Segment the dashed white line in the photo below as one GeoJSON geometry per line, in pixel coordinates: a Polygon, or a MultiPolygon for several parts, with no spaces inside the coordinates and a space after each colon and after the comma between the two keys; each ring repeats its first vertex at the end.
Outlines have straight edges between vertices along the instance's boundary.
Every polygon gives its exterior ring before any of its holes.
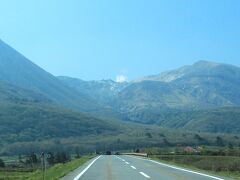
{"type": "MultiPolygon", "coordinates": [[[[151,177],[149,176],[143,172],[139,172],[143,177],[144,175],[144,177],[149,179],[151,177]]],[[[123,159],[117,156],[116,157],[124,162],[125,162],[125,164],[129,165],[130,163],[123,159]]],[[[131,167],[131,168],[136,170],[136,167],[132,166],[131,167]]]]}
{"type": "Polygon", "coordinates": [[[131,167],[131,168],[136,169],[136,167],[132,166],[131,167]]]}
{"type": "Polygon", "coordinates": [[[102,156],[99,156],[93,160],[81,173],[74,178],[74,180],[78,180],[91,166],[102,156]]]}
{"type": "Polygon", "coordinates": [[[125,160],[115,155],[115,157],[123,161],[124,163],[125,161],[125,160]]]}
{"type": "Polygon", "coordinates": [[[151,177],[149,176],[143,172],[139,172],[140,174],[149,179],[151,177]]]}

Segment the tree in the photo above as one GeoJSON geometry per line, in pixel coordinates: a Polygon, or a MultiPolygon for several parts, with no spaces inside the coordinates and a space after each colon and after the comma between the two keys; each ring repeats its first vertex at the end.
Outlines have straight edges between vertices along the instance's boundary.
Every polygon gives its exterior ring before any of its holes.
{"type": "Polygon", "coordinates": [[[18,155],[18,159],[19,163],[24,163],[22,159],[22,156],[20,155],[18,155]]]}
{"type": "Polygon", "coordinates": [[[135,153],[140,153],[140,151],[141,150],[137,149],[136,148],[135,153]]]}
{"type": "Polygon", "coordinates": [[[224,143],[222,138],[218,136],[217,135],[216,140],[215,142],[217,146],[224,146],[224,143]]]}
{"type": "Polygon", "coordinates": [[[233,149],[233,144],[229,142],[228,147],[229,149],[233,149]]]}
{"type": "Polygon", "coordinates": [[[208,141],[199,135],[197,134],[196,133],[194,137],[199,143],[204,144],[209,144],[208,141]]]}
{"type": "Polygon", "coordinates": [[[26,163],[29,164],[37,164],[39,162],[36,154],[35,153],[31,153],[29,157],[26,159],[26,163]]]}
{"type": "Polygon", "coordinates": [[[148,132],[144,134],[149,138],[152,138],[152,134],[148,132]]]}
{"type": "Polygon", "coordinates": [[[171,146],[171,144],[165,137],[163,140],[163,144],[166,146],[171,146]]]}
{"type": "Polygon", "coordinates": [[[65,163],[70,160],[70,158],[67,154],[66,152],[58,152],[55,157],[55,158],[56,163],[65,163]]]}
{"type": "Polygon", "coordinates": [[[0,161],[0,167],[3,168],[5,167],[5,164],[3,160],[1,158],[0,161]]]}
{"type": "Polygon", "coordinates": [[[81,157],[80,154],[80,148],[78,146],[75,148],[76,158],[80,158],[81,157]]]}

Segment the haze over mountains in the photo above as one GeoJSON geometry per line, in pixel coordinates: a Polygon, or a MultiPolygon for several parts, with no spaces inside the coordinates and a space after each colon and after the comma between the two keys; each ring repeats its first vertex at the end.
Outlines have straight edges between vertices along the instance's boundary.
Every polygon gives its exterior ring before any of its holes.
{"type": "Polygon", "coordinates": [[[169,128],[207,132],[216,132],[239,133],[240,129],[240,68],[235,66],[205,61],[200,61],[192,65],[159,74],[141,78],[130,82],[119,83],[111,80],[91,81],[85,81],[75,78],[59,76],[61,77],[56,77],[37,66],[15,50],[0,40],[0,98],[1,102],[0,123],[0,130],[3,144],[16,141],[34,141],[40,137],[45,138],[50,137],[67,138],[86,135],[122,134],[130,132],[128,128],[138,127],[141,131],[145,128],[140,125],[124,123],[119,120],[136,122],[146,124],[151,124],[169,128]],[[43,133],[42,128],[49,126],[43,133]],[[76,131],[72,128],[79,127],[76,131]]]}

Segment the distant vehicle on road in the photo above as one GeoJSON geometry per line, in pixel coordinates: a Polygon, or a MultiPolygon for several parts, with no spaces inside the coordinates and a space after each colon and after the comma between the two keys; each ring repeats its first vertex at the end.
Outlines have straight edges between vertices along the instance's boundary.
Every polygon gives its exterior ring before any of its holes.
{"type": "Polygon", "coordinates": [[[106,151],[106,155],[111,155],[112,154],[111,151],[106,151]]]}

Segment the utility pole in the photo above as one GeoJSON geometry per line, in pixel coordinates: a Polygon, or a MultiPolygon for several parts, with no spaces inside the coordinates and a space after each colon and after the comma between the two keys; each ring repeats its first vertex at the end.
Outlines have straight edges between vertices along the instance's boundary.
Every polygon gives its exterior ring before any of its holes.
{"type": "Polygon", "coordinates": [[[44,152],[41,153],[42,163],[42,179],[45,180],[46,172],[46,167],[45,156],[44,152]]]}

